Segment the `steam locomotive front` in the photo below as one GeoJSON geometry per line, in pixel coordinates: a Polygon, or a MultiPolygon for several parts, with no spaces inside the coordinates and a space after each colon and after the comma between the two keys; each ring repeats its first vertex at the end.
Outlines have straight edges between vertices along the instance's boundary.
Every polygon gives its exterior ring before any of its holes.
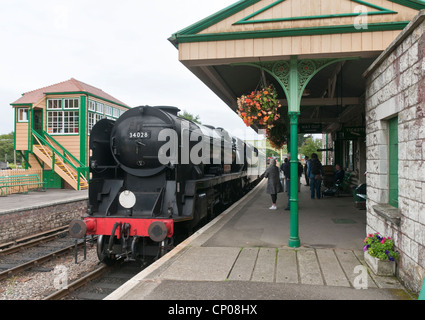
{"type": "MultiPolygon", "coordinates": [[[[90,137],[90,169],[91,177],[89,187],[89,203],[87,215],[84,219],[84,227],[80,221],[72,226],[74,233],[82,233],[78,228],[86,229],[85,234],[99,236],[98,243],[98,253],[99,259],[104,261],[131,252],[141,252],[136,248],[138,238],[147,238],[154,247],[154,255],[159,243],[171,238],[174,232],[174,223],[172,216],[176,203],[168,203],[164,208],[163,203],[168,180],[172,168],[167,164],[162,164],[157,156],[163,143],[159,136],[164,129],[176,130],[176,126],[173,116],[160,108],[146,107],[138,107],[128,111],[115,122],[105,119],[100,121],[93,127],[90,137]]],[[[167,110],[177,112],[177,108],[168,107],[167,110]]]]}
{"type": "Polygon", "coordinates": [[[173,119],[168,112],[164,112],[164,109],[168,111],[173,110],[177,113],[178,109],[171,107],[164,108],[140,107],[130,110],[117,120],[111,133],[110,141],[112,154],[116,161],[124,171],[135,176],[144,177],[152,176],[162,171],[165,167],[159,160],[158,154],[162,144],[159,138],[160,134],[166,129],[176,130],[176,125],[173,119]]]}

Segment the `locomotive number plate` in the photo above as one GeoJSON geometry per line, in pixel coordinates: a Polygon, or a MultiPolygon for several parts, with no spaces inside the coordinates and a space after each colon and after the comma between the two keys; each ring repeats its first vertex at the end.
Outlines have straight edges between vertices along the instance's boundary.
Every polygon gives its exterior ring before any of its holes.
{"type": "Polygon", "coordinates": [[[151,131],[135,131],[133,132],[129,132],[129,138],[132,139],[150,139],[151,135],[151,131]]]}

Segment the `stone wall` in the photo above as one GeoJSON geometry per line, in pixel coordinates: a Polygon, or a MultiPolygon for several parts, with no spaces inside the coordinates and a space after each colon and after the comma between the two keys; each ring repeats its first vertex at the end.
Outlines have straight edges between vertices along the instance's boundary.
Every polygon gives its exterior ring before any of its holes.
{"type": "Polygon", "coordinates": [[[16,212],[12,212],[0,215],[0,243],[4,243],[45,231],[70,224],[71,220],[80,218],[87,212],[87,200],[81,200],[58,204],[16,212]]]}
{"type": "Polygon", "coordinates": [[[425,13],[423,10],[382,54],[365,73],[367,80],[366,100],[367,162],[367,233],[379,232],[383,235],[393,237],[397,248],[401,255],[398,262],[397,275],[413,292],[420,292],[425,274],[425,58],[425,13]],[[388,119],[398,116],[398,209],[389,205],[388,151],[389,137],[388,119]]]}

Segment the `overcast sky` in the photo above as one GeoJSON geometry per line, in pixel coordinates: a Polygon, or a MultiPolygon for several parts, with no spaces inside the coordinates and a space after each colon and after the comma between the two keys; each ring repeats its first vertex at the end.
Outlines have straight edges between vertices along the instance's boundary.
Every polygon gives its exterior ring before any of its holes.
{"type": "Polygon", "coordinates": [[[141,0],[2,0],[0,12],[0,38],[1,42],[0,59],[0,104],[1,108],[0,127],[0,134],[8,133],[14,130],[14,120],[11,103],[17,100],[23,93],[73,78],[97,87],[133,107],[140,105],[173,105],[194,114],[198,114],[203,123],[222,127],[241,138],[252,138],[253,130],[245,126],[242,121],[230,108],[184,66],[178,60],[178,51],[167,39],[174,33],[238,1],[235,0],[216,0],[212,1],[184,0],[147,1],[141,0]]]}

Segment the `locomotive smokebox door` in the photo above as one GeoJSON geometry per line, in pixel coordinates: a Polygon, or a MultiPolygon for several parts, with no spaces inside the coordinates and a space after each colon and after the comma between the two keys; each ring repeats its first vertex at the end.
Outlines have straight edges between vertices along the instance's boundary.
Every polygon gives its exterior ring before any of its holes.
{"type": "Polygon", "coordinates": [[[162,222],[160,221],[156,221],[152,223],[151,223],[148,229],[148,233],[150,238],[154,241],[159,242],[163,241],[166,237],[168,232],[166,225],[162,222]]]}
{"type": "Polygon", "coordinates": [[[69,227],[69,233],[71,237],[76,238],[82,238],[86,235],[87,229],[87,227],[83,220],[72,220],[69,227]]]}

